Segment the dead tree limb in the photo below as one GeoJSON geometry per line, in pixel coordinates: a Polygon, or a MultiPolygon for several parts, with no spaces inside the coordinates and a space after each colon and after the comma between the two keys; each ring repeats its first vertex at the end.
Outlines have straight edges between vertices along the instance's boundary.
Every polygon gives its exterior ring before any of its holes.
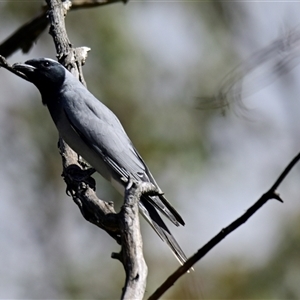
{"type": "Polygon", "coordinates": [[[125,195],[124,204],[121,209],[119,221],[120,221],[120,227],[122,231],[122,249],[120,253],[113,253],[112,257],[120,260],[123,264],[126,274],[126,283],[124,289],[123,287],[122,299],[143,299],[146,287],[147,271],[147,266],[143,257],[142,238],[140,231],[139,216],[139,210],[138,206],[139,200],[143,194],[157,195],[159,192],[153,184],[144,182],[140,182],[138,183],[130,179],[125,190],[125,195]]]}
{"type": "Polygon", "coordinates": [[[276,191],[279,186],[283,181],[291,170],[297,164],[300,159],[300,152],[287,166],[269,190],[259,198],[255,204],[250,207],[244,214],[233,222],[228,226],[223,229],[213,238],[206,244],[201,248],[191,257],[179,268],[163,282],[163,284],[147,299],[152,300],[159,299],[177,280],[189,270],[191,269],[193,265],[206,255],[209,251],[225,238],[225,237],[247,221],[251,216],[255,213],[265,204],[270,200],[273,199],[283,202],[279,195],[276,191]]]}

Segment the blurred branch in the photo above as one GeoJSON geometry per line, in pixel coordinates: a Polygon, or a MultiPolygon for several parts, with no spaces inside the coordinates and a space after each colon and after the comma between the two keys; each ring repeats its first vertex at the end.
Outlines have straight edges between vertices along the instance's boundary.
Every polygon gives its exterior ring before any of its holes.
{"type": "Polygon", "coordinates": [[[233,101],[237,104],[243,107],[242,98],[250,96],[289,72],[300,63],[300,32],[299,28],[295,28],[287,32],[282,36],[274,41],[272,43],[256,52],[247,59],[232,70],[224,77],[215,96],[199,97],[197,99],[197,108],[202,109],[226,108],[233,101]]]}
{"type": "Polygon", "coordinates": [[[249,208],[244,214],[233,222],[228,226],[220,231],[220,233],[218,234],[202,247],[179,268],[171,275],[164,282],[148,299],[153,300],[159,299],[179,278],[192,268],[192,266],[202,258],[214,247],[220,242],[229,234],[243,224],[255,213],[269,200],[274,199],[283,202],[276,190],[300,159],[300,152],[287,166],[269,190],[259,198],[256,203],[249,208]]]}
{"type": "Polygon", "coordinates": [[[30,21],[26,23],[19,28],[0,45],[0,54],[5,57],[8,57],[18,50],[21,49],[23,53],[27,53],[31,48],[41,33],[46,29],[48,25],[48,21],[46,17],[46,10],[39,15],[30,21]]]}
{"type": "MultiPolygon", "coordinates": [[[[0,44],[0,55],[1,55],[7,58],[8,57],[18,50],[21,49],[23,53],[28,53],[31,48],[42,32],[46,29],[49,24],[47,17],[47,6],[43,6],[41,14],[39,15],[23,25],[18,29],[10,36],[6,40],[0,44]]],[[[87,8],[92,8],[120,2],[126,3],[128,0],[75,0],[71,1],[67,0],[66,2],[70,3],[70,10],[75,10],[87,8]]]]}

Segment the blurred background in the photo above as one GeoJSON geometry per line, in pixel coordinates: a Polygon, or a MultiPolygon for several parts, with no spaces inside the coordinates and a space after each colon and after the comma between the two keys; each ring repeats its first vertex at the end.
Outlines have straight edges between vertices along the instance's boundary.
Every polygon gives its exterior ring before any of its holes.
{"type": "MultiPolygon", "coordinates": [[[[130,1],[127,5],[117,4],[99,8],[69,12],[66,21],[69,38],[74,46],[89,46],[91,50],[84,69],[85,78],[89,89],[116,113],[162,189],[186,221],[186,227],[176,228],[169,223],[170,229],[189,257],[222,229],[243,213],[271,186],[288,163],[300,151],[300,92],[299,43],[288,43],[291,30],[298,30],[300,3],[295,2],[161,1],[130,1]],[[214,108],[223,104],[212,100],[220,92],[225,92],[230,105],[222,109],[214,108]],[[269,47],[278,38],[282,47],[269,47]],[[231,88],[233,81],[239,83],[231,88]]],[[[0,68],[0,212],[0,299],[119,299],[124,281],[124,272],[120,263],[110,258],[111,253],[119,251],[118,245],[104,232],[84,220],[77,207],[65,193],[65,185],[61,177],[61,160],[56,147],[58,135],[46,108],[42,106],[40,95],[34,86],[0,68]]],[[[300,205],[299,166],[295,167],[278,190],[284,202],[270,201],[245,224],[225,239],[195,266],[195,271],[183,277],[164,295],[163,299],[300,299],[300,205]]],[[[145,222],[141,219],[144,242],[144,253],[149,269],[146,297],[150,295],[170,273],[178,268],[178,264],[168,248],[145,222]]],[[[0,41],[4,41],[13,32],[40,12],[43,1],[9,1],[0,1],[0,41]]],[[[55,57],[55,49],[47,29],[27,55],[19,51],[9,58],[10,63],[21,62],[34,57],[55,57]]],[[[120,205],[123,199],[100,177],[96,176],[98,197],[120,205]]]]}

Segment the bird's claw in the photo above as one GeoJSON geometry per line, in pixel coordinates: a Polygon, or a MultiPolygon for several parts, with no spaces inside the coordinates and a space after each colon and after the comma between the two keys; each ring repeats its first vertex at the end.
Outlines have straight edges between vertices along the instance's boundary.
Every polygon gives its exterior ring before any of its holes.
{"type": "Polygon", "coordinates": [[[64,171],[62,175],[67,183],[67,187],[66,191],[67,195],[71,195],[71,197],[74,193],[74,190],[77,190],[79,184],[83,183],[90,187],[94,190],[96,189],[96,183],[95,179],[90,176],[95,172],[95,168],[90,168],[86,170],[82,170],[79,166],[75,165],[69,165],[64,171]]]}

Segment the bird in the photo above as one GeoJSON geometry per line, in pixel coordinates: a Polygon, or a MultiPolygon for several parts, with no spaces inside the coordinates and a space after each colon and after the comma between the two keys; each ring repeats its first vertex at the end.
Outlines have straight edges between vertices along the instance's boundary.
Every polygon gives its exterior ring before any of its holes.
{"type": "Polygon", "coordinates": [[[166,242],[177,259],[182,265],[188,259],[161,217],[159,212],[166,216],[175,226],[185,225],[183,219],[163,194],[146,164],[134,146],[116,115],[90,92],[79,80],[60,63],[50,58],[29,59],[24,63],[17,63],[13,65],[14,69],[26,75],[27,79],[36,86],[41,95],[42,103],[46,105],[61,137],[66,143],[117,189],[123,196],[125,188],[124,178],[131,178],[141,182],[149,182],[155,185],[160,192],[158,196],[143,195],[139,202],[139,211],[152,227],[161,239],[166,242]]]}

